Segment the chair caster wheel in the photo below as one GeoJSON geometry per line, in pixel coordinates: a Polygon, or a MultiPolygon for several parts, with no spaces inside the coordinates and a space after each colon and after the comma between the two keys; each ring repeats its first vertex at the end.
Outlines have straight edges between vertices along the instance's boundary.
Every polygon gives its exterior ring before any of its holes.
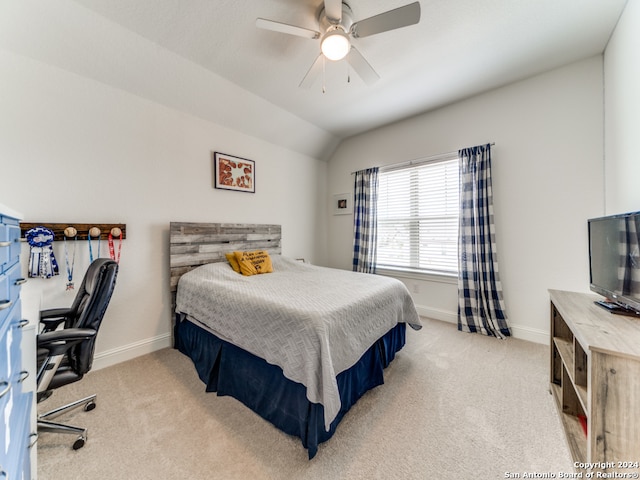
{"type": "Polygon", "coordinates": [[[81,448],[85,445],[85,437],[81,436],[74,442],[72,449],[73,447],[73,450],[77,450],[81,448]]]}
{"type": "Polygon", "coordinates": [[[96,408],[96,403],[93,401],[91,401],[87,403],[84,408],[85,411],[90,411],[96,408]]]}

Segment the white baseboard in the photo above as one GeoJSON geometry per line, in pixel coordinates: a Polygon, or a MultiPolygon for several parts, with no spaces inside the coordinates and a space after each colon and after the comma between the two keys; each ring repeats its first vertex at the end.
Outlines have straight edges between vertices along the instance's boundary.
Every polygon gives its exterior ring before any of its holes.
{"type": "Polygon", "coordinates": [[[172,346],[172,335],[168,333],[156,337],[137,342],[113,349],[98,353],[94,356],[93,369],[96,370],[110,366],[165,348],[172,346]]]}
{"type": "Polygon", "coordinates": [[[510,324],[513,335],[513,337],[532,342],[542,344],[549,345],[550,341],[550,332],[542,330],[529,327],[522,326],[510,324]]]}
{"type": "Polygon", "coordinates": [[[416,309],[419,315],[422,316],[451,323],[457,324],[457,312],[453,313],[449,311],[441,310],[419,305],[416,305],[416,309]]]}
{"type": "MultiPolygon", "coordinates": [[[[510,324],[511,330],[514,338],[520,339],[536,343],[545,344],[549,344],[549,332],[546,331],[518,325],[510,324]]],[[[457,324],[457,312],[453,313],[449,311],[435,309],[424,306],[416,305],[416,309],[419,315],[425,317],[447,322],[457,324]]]]}

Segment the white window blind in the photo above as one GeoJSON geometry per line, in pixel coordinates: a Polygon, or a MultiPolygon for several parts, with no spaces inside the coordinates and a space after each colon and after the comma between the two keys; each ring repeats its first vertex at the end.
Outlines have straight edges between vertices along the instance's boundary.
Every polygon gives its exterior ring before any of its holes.
{"type": "Polygon", "coordinates": [[[457,274],[458,263],[459,172],[457,155],[453,154],[446,158],[422,164],[396,168],[379,172],[377,263],[378,268],[445,274],[457,274]]]}

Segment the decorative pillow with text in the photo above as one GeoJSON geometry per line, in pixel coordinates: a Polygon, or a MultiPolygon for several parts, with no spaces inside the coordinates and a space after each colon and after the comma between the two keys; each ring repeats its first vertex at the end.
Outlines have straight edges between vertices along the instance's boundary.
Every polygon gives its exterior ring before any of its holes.
{"type": "Polygon", "coordinates": [[[270,256],[265,250],[257,250],[255,251],[235,251],[234,254],[239,265],[240,271],[243,275],[247,276],[259,274],[269,273],[273,272],[273,268],[270,256]]]}
{"type": "Polygon", "coordinates": [[[230,265],[235,272],[240,273],[241,273],[240,267],[234,253],[226,253],[225,256],[230,265]]]}

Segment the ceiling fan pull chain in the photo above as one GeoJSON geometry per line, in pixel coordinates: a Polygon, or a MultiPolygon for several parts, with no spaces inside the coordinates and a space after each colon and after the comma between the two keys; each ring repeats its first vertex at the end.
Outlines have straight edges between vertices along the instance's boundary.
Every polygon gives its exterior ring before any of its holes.
{"type": "Polygon", "coordinates": [[[323,74],[322,83],[322,92],[323,94],[326,93],[326,74],[325,76],[326,61],[324,55],[322,58],[322,76],[323,74]]]}

